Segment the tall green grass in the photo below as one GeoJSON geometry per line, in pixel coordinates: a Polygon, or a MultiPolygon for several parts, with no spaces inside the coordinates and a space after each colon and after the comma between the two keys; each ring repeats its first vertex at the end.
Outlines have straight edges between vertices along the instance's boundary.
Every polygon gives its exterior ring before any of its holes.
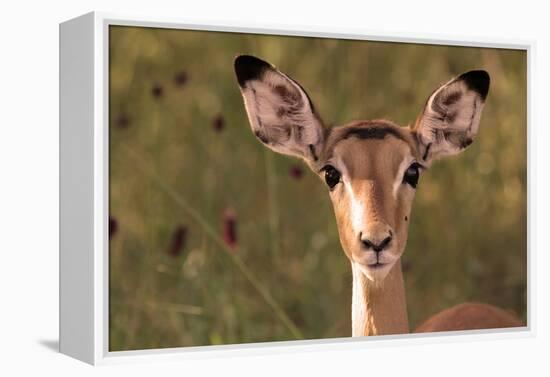
{"type": "Polygon", "coordinates": [[[441,83],[466,70],[480,68],[491,72],[492,84],[476,142],[461,155],[437,163],[421,178],[412,214],[408,246],[403,259],[411,328],[439,310],[467,300],[483,301],[513,310],[526,320],[526,54],[521,51],[290,37],[126,27],[110,27],[110,258],[110,350],[120,350],[350,336],[351,273],[349,263],[340,246],[335,221],[324,185],[298,161],[269,152],[252,136],[233,71],[233,58],[244,52],[269,60],[304,85],[328,125],[338,125],[354,119],[387,118],[404,125],[415,120],[429,94],[441,83]],[[236,225],[236,239],[228,228],[236,225]]]}

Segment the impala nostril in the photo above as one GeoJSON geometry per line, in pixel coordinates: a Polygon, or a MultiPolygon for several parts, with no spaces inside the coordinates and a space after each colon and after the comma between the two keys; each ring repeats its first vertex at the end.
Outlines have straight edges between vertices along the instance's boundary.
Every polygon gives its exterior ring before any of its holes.
{"type": "Polygon", "coordinates": [[[391,236],[387,236],[378,246],[378,247],[380,251],[387,247],[391,241],[392,237],[391,236]]]}
{"type": "Polygon", "coordinates": [[[362,243],[366,249],[372,248],[375,249],[375,246],[371,241],[367,240],[361,240],[362,243]]]}
{"type": "Polygon", "coordinates": [[[376,253],[380,252],[386,248],[390,243],[392,239],[392,237],[388,236],[381,242],[377,244],[373,243],[371,240],[365,239],[361,239],[361,241],[365,248],[368,249],[372,248],[376,253]]]}

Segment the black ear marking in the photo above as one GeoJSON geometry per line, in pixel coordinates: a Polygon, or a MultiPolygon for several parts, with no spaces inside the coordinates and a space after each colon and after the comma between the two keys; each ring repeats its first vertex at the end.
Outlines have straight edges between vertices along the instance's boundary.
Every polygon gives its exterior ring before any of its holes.
{"type": "Polygon", "coordinates": [[[481,97],[483,101],[486,99],[489,90],[490,84],[490,76],[486,71],[482,70],[475,70],[464,73],[457,78],[457,80],[463,80],[467,85],[470,89],[476,91],[481,97]]]}
{"type": "Polygon", "coordinates": [[[314,161],[318,161],[318,157],[315,151],[315,149],[313,145],[311,144],[309,144],[309,149],[312,156],[314,160],[314,161]]]}
{"type": "Polygon", "coordinates": [[[447,95],[446,98],[443,99],[442,104],[446,106],[450,106],[454,104],[460,100],[462,96],[462,92],[458,91],[456,91],[447,95]]]}
{"type": "Polygon", "coordinates": [[[290,90],[289,88],[284,85],[277,85],[271,90],[277,95],[281,98],[284,103],[290,106],[295,107],[300,107],[302,104],[302,99],[299,92],[290,90]]]}
{"type": "Polygon", "coordinates": [[[263,73],[266,69],[271,69],[272,67],[270,64],[260,59],[253,56],[247,55],[240,55],[235,59],[234,63],[234,67],[238,82],[241,88],[244,87],[246,82],[253,79],[260,79],[263,73]]]}
{"type": "Polygon", "coordinates": [[[466,137],[461,140],[461,145],[459,146],[463,149],[464,149],[473,143],[473,139],[468,137],[466,137]]]}
{"type": "Polygon", "coordinates": [[[282,106],[278,108],[276,112],[277,117],[281,118],[282,117],[286,115],[289,111],[284,107],[283,108],[282,106]]]}
{"type": "Polygon", "coordinates": [[[429,154],[430,147],[432,146],[432,143],[429,143],[426,148],[425,152],[423,156],[423,159],[425,162],[429,154]]]}
{"type": "Polygon", "coordinates": [[[262,143],[267,144],[268,144],[268,139],[259,131],[255,131],[254,133],[257,139],[259,139],[262,143]]]}

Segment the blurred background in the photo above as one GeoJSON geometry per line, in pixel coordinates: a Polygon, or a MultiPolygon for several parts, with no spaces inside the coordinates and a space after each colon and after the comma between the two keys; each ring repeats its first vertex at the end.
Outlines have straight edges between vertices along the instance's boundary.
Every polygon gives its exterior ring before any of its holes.
{"type": "Polygon", "coordinates": [[[298,81],[306,89],[327,125],[339,125],[355,119],[387,118],[405,126],[415,120],[431,91],[454,76],[471,69],[486,69],[493,79],[476,141],[462,155],[438,161],[420,180],[412,213],[408,244],[403,260],[410,326],[412,330],[433,313],[465,301],[481,301],[512,310],[526,322],[526,272],[527,250],[526,184],[526,52],[517,50],[468,48],[409,44],[110,26],[109,97],[110,176],[109,257],[109,342],[111,351],[154,348],[342,337],[351,336],[351,267],[340,246],[334,217],[325,185],[298,160],[272,153],[252,136],[233,70],[233,57],[244,52],[266,59],[298,81]]]}

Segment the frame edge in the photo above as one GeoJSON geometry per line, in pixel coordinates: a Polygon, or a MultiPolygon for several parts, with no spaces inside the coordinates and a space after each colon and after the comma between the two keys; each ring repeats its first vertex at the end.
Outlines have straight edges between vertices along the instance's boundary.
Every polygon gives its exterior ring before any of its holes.
{"type": "Polygon", "coordinates": [[[94,154],[93,147],[94,127],[94,13],[89,13],[59,24],[59,196],[59,352],[94,365],[94,243],[93,234],[94,214],[93,210],[94,200],[94,154]]]}

